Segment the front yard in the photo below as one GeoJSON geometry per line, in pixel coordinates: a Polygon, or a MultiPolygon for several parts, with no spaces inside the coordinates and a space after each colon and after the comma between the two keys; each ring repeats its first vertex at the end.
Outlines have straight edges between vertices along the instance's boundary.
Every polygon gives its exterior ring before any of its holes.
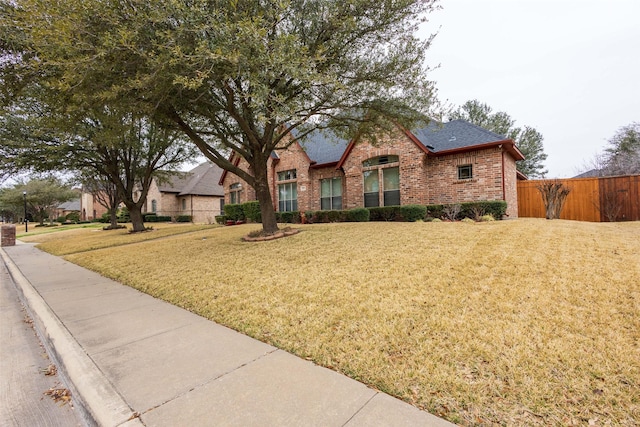
{"type": "Polygon", "coordinates": [[[239,238],[260,226],[252,225],[205,229],[163,238],[162,230],[141,234],[152,240],[123,245],[138,237],[85,230],[48,234],[43,248],[96,271],[220,323],[341,372],[456,423],[467,425],[640,425],[640,223],[593,223],[523,219],[488,223],[351,223],[298,226],[304,231],[288,238],[258,243],[242,243],[239,238]],[[100,249],[95,244],[89,234],[99,235],[100,249]]]}

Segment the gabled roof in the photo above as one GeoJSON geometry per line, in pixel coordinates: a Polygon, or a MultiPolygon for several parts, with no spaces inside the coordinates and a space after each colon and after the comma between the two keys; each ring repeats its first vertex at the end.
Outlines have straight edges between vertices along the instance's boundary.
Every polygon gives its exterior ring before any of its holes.
{"type": "Polygon", "coordinates": [[[424,128],[411,131],[419,141],[432,152],[435,153],[463,148],[467,148],[494,142],[504,141],[508,138],[490,131],[460,119],[444,123],[432,122],[424,128]]]}
{"type": "Polygon", "coordinates": [[[339,162],[349,143],[350,142],[326,131],[316,130],[307,135],[304,139],[299,142],[301,146],[309,158],[315,166],[325,165],[339,162]]]}
{"type": "Polygon", "coordinates": [[[57,209],[63,210],[66,211],[80,211],[81,206],[80,199],[78,198],[58,205],[57,209]]]}
{"type": "Polygon", "coordinates": [[[223,170],[211,162],[204,162],[188,172],[179,172],[169,177],[168,181],[162,183],[158,185],[159,191],[167,193],[174,193],[180,196],[186,195],[209,196],[223,196],[224,192],[222,187],[219,182],[223,170]]]}
{"type": "MultiPolygon", "coordinates": [[[[444,123],[433,122],[422,128],[411,131],[404,129],[405,134],[423,151],[430,156],[441,156],[500,146],[501,145],[512,155],[515,160],[521,160],[525,158],[515,145],[514,141],[463,120],[459,119],[444,123]]],[[[356,142],[354,139],[349,144],[337,166],[342,166],[356,142]]]]}

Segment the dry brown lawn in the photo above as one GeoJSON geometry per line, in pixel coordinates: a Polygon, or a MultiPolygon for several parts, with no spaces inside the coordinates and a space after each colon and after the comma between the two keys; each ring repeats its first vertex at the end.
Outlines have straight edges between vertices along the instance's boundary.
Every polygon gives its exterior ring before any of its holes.
{"type": "MultiPolygon", "coordinates": [[[[76,246],[67,259],[264,341],[341,372],[461,425],[640,425],[640,223],[593,223],[525,219],[489,223],[356,223],[301,226],[303,233],[271,242],[243,243],[239,237],[259,227],[251,225],[212,229],[118,247],[80,252],[76,246]]],[[[57,247],[52,239],[47,248],[57,247]]]]}

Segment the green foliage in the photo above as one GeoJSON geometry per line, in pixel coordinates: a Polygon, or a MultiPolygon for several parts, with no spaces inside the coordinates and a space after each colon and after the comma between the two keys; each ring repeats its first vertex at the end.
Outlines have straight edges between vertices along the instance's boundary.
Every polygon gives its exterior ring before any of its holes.
{"type": "Polygon", "coordinates": [[[526,176],[531,178],[542,177],[548,172],[544,169],[543,163],[547,158],[547,154],[544,153],[543,140],[542,134],[532,127],[526,126],[522,129],[515,126],[515,121],[505,112],[494,112],[490,106],[477,100],[469,100],[450,115],[450,119],[462,119],[481,127],[513,140],[526,159],[516,162],[517,169],[526,176]]]}
{"type": "Polygon", "coordinates": [[[483,215],[480,219],[481,222],[488,222],[495,221],[495,218],[490,214],[485,214],[487,215],[483,215]]]}
{"type": "Polygon", "coordinates": [[[320,210],[318,211],[309,211],[305,212],[306,219],[310,223],[322,223],[343,222],[347,220],[347,216],[346,211],[342,210],[320,210]]]}
{"type": "Polygon", "coordinates": [[[399,212],[399,206],[388,206],[384,207],[375,207],[367,208],[370,212],[370,221],[395,221],[397,216],[399,212]]]}
{"type": "Polygon", "coordinates": [[[71,212],[65,216],[65,220],[71,222],[76,222],[76,223],[80,221],[80,214],[77,212],[71,212]]]}
{"type": "Polygon", "coordinates": [[[480,201],[478,202],[471,202],[461,203],[461,209],[457,219],[465,218],[466,217],[479,221],[482,216],[488,214],[496,218],[501,219],[506,213],[507,205],[506,201],[480,201]]]}
{"type": "Polygon", "coordinates": [[[192,216],[190,215],[177,215],[176,218],[176,222],[182,223],[183,222],[192,222],[192,216]]]}
{"type": "Polygon", "coordinates": [[[608,146],[605,150],[604,164],[602,168],[606,175],[621,175],[640,174],[640,123],[635,122],[617,130],[616,134],[609,140],[608,146]]]}
{"type": "MultiPolygon", "coordinates": [[[[405,0],[380,4],[366,0],[342,2],[302,1],[268,2],[253,0],[225,2],[138,1],[133,8],[118,2],[20,0],[19,7],[9,2],[6,6],[5,54],[21,59],[18,65],[2,67],[3,98],[12,99],[26,85],[35,94],[48,94],[75,117],[81,112],[107,107],[109,111],[125,111],[149,117],[181,130],[206,156],[224,169],[230,170],[256,189],[260,201],[271,208],[265,165],[276,145],[286,140],[286,135],[293,127],[305,133],[319,127],[328,128],[344,137],[352,137],[356,131],[375,142],[382,140],[400,124],[408,128],[435,114],[434,84],[426,76],[425,58],[431,39],[421,40],[414,34],[429,13],[437,7],[435,0],[405,0]],[[232,148],[249,163],[250,169],[240,169],[227,157],[232,148]],[[24,82],[37,75],[42,92],[24,82]]],[[[278,227],[270,218],[262,227],[269,233],[278,227]]]]}
{"type": "Polygon", "coordinates": [[[226,215],[218,215],[214,217],[217,224],[223,225],[226,223],[227,217],[226,215]]]}
{"type": "Polygon", "coordinates": [[[299,224],[301,221],[300,212],[298,211],[293,211],[289,212],[276,212],[276,216],[277,222],[282,223],[289,223],[294,224],[292,223],[299,224]]]}
{"type": "Polygon", "coordinates": [[[351,222],[368,222],[370,219],[370,211],[365,208],[355,208],[347,211],[347,220],[351,222]]]}
{"type": "Polygon", "coordinates": [[[251,222],[260,223],[261,221],[261,216],[260,205],[258,201],[251,201],[241,204],[244,216],[247,221],[251,222]]]}
{"type": "Polygon", "coordinates": [[[166,216],[154,214],[144,214],[143,217],[143,221],[146,222],[171,222],[172,220],[171,216],[166,216]]]}
{"type": "Polygon", "coordinates": [[[423,220],[426,216],[427,212],[427,207],[420,205],[405,205],[400,207],[400,211],[401,215],[403,221],[414,222],[419,220],[423,220]]]}
{"type": "Polygon", "coordinates": [[[125,206],[118,211],[117,216],[117,222],[120,223],[126,223],[130,222],[129,209],[125,206]]]}
{"type": "Polygon", "coordinates": [[[225,217],[226,215],[227,220],[237,221],[241,221],[245,219],[244,210],[241,204],[226,204],[224,207],[225,217]]]}
{"type": "Polygon", "coordinates": [[[77,197],[77,193],[71,190],[70,186],[63,184],[58,178],[48,178],[44,179],[34,179],[27,182],[20,182],[9,188],[5,188],[0,191],[0,204],[3,210],[7,210],[13,212],[16,218],[20,218],[24,217],[24,208],[25,198],[24,191],[26,194],[27,216],[38,222],[43,223],[55,209],[59,205],[72,199],[77,197]]]}

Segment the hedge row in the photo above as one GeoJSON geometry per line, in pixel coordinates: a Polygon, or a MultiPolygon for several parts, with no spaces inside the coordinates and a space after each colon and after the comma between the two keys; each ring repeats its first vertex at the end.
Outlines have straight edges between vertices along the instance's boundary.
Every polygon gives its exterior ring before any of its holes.
{"type": "MultiPolygon", "coordinates": [[[[506,201],[483,201],[455,204],[386,206],[382,207],[358,208],[347,210],[333,210],[305,211],[305,221],[311,223],[350,222],[381,221],[393,221],[414,222],[420,220],[428,220],[436,218],[443,219],[460,220],[464,218],[469,218],[479,221],[482,216],[489,215],[496,219],[500,219],[505,215],[507,206],[506,201]]],[[[256,200],[242,204],[225,204],[225,215],[216,216],[216,223],[223,224],[228,220],[238,221],[261,222],[259,204],[256,200]]],[[[302,219],[299,211],[291,212],[276,212],[277,221],[283,223],[301,223],[302,219]]]]}

